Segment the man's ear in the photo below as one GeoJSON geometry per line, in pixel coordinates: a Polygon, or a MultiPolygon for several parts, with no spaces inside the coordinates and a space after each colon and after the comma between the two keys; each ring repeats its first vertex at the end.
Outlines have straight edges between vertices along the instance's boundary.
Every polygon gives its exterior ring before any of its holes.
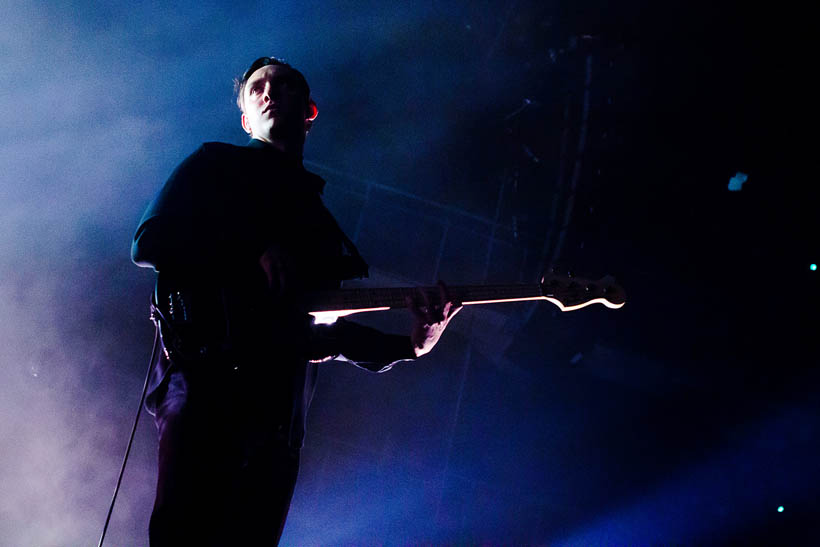
{"type": "Polygon", "coordinates": [[[307,135],[312,127],[313,122],[317,118],[318,114],[318,107],[314,101],[310,98],[309,102],[305,120],[305,135],[307,135]]]}
{"type": "Polygon", "coordinates": [[[309,101],[306,120],[312,122],[318,117],[318,107],[314,100],[310,99],[309,101]]]}
{"type": "Polygon", "coordinates": [[[241,116],[241,123],[243,128],[248,135],[252,136],[252,130],[250,125],[244,112],[241,116]]]}

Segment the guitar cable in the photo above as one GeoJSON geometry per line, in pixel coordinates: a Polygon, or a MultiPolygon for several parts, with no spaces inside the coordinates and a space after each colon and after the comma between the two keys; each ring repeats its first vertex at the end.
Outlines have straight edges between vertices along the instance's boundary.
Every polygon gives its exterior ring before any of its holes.
{"type": "Polygon", "coordinates": [[[151,369],[157,356],[157,352],[159,347],[160,333],[159,321],[155,314],[156,309],[153,304],[150,319],[155,322],[156,328],[152,352],[137,412],[116,485],[111,502],[98,545],[98,547],[102,547],[105,536],[109,525],[117,495],[120,488],[128,458],[133,442],[142,409],[146,396],[151,369]]]}

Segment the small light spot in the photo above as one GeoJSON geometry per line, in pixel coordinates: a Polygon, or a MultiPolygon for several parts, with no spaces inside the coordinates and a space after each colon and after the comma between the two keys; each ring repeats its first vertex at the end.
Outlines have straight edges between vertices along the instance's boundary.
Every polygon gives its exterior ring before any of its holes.
{"type": "Polygon", "coordinates": [[[809,269],[812,271],[816,271],[817,269],[817,264],[813,263],[811,265],[810,263],[809,269]]]}
{"type": "Polygon", "coordinates": [[[777,510],[780,514],[781,513],[784,511],[784,506],[780,505],[782,506],[778,506],[777,510]]]}
{"type": "Polygon", "coordinates": [[[739,191],[742,189],[742,185],[748,180],[748,175],[741,172],[737,172],[734,177],[731,178],[728,185],[728,189],[731,191],[739,191]]]}

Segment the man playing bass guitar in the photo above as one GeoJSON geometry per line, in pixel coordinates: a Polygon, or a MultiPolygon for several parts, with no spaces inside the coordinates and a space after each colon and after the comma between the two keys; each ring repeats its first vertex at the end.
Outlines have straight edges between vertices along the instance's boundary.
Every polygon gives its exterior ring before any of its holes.
{"type": "Polygon", "coordinates": [[[272,56],[255,60],[237,83],[242,126],[251,138],[246,147],[206,142],[178,166],[142,216],[132,244],[132,261],[159,272],[152,310],[161,334],[162,349],[152,366],[146,405],[155,417],[159,439],[157,492],[149,527],[150,545],[275,545],[281,536],[296,480],[307,415],[321,361],[339,357],[376,373],[388,370],[398,361],[415,359],[431,350],[460,306],[452,301],[442,283],[439,298],[431,299],[424,292],[408,305],[415,319],[410,336],[391,335],[342,319],[331,325],[315,325],[298,303],[305,292],[338,288],[343,280],[367,275],[367,265],[320,200],[324,181],[302,167],[303,144],[318,112],[303,74],[272,56]]]}

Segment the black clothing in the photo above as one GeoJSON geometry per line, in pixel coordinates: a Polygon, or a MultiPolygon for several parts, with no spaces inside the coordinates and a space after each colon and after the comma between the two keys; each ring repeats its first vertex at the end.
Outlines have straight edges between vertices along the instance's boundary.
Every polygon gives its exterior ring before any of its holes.
{"type": "MultiPolygon", "coordinates": [[[[205,143],[176,169],[141,218],[132,246],[132,258],[137,265],[156,268],[159,282],[171,286],[182,285],[199,297],[200,309],[189,310],[193,317],[199,312],[205,326],[198,328],[212,352],[221,352],[228,344],[232,352],[261,362],[254,366],[256,373],[264,375],[275,368],[263,361],[280,361],[283,354],[312,349],[293,347],[293,326],[306,318],[297,318],[284,304],[270,301],[265,274],[257,260],[270,245],[277,244],[298,269],[289,276],[298,289],[311,290],[339,287],[339,272],[346,269],[343,234],[319,197],[325,182],[283,153],[261,141],[253,140],[245,148],[221,143],[205,143]],[[227,305],[230,309],[230,327],[226,326],[222,312],[227,305]],[[284,329],[286,334],[274,335],[284,329]]],[[[394,361],[414,358],[412,346],[407,336],[387,335],[342,319],[332,325],[310,326],[310,332],[301,333],[312,347],[321,346],[325,354],[313,357],[339,356],[371,371],[386,371],[394,361]]],[[[148,407],[152,411],[172,363],[163,352],[154,369],[149,386],[148,407]]],[[[304,392],[312,394],[316,373],[315,363],[304,364],[304,392]]],[[[291,445],[301,446],[304,431],[298,422],[290,434],[291,445]]],[[[309,397],[295,402],[301,423],[310,403],[309,397]]]]}
{"type": "Polygon", "coordinates": [[[300,450],[289,447],[283,427],[267,423],[267,414],[262,407],[265,400],[247,396],[247,388],[239,378],[229,378],[216,388],[196,382],[204,378],[196,377],[189,381],[181,371],[174,371],[169,375],[165,394],[156,410],[156,420],[159,436],[157,493],[149,528],[151,547],[184,546],[275,545],[281,536],[297,477],[300,450]],[[219,401],[212,400],[219,393],[219,401]]]}
{"type": "Polygon", "coordinates": [[[317,363],[307,361],[336,356],[372,371],[387,371],[395,361],[415,358],[408,336],[390,335],[341,319],[332,325],[315,325],[292,303],[272,292],[258,258],[272,245],[288,260],[290,293],[339,287],[341,280],[366,272],[366,265],[320,200],[324,180],[306,171],[299,162],[261,141],[253,140],[244,148],[221,143],[205,143],[176,169],[143,215],[131,246],[135,264],[154,267],[158,273],[158,309],[169,303],[184,320],[164,319],[163,349],[151,371],[146,407],[155,415],[160,438],[159,482],[152,524],[152,543],[173,543],[170,530],[189,518],[191,527],[208,515],[213,545],[221,517],[225,531],[241,522],[249,531],[255,522],[260,533],[247,538],[270,541],[270,529],[282,530],[298,468],[298,454],[303,442],[306,417],[316,383],[317,363]],[[168,337],[185,329],[183,345],[168,337]],[[276,526],[259,524],[263,514],[276,521],[276,526]]]}

